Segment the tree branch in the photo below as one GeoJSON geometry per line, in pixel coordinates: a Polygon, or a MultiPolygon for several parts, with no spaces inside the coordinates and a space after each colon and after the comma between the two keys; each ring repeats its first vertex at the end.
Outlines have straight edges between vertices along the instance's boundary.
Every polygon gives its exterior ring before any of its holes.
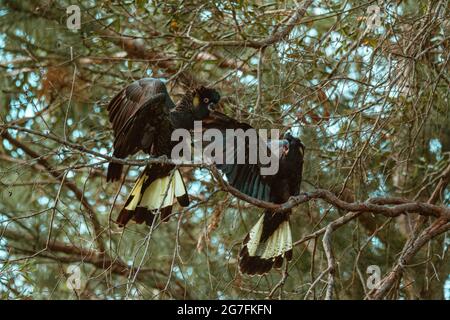
{"type": "Polygon", "coordinates": [[[82,191],[71,181],[63,178],[65,177],[59,171],[54,169],[52,165],[40,155],[20,141],[14,138],[5,130],[0,132],[0,136],[5,139],[9,141],[14,146],[21,149],[29,156],[34,159],[42,166],[43,166],[49,175],[62,182],[74,193],[76,197],[85,208],[88,212],[89,217],[91,222],[94,229],[94,237],[99,249],[104,252],[104,247],[103,243],[101,239],[101,226],[96,215],[94,210],[88,202],[82,191]]]}
{"type": "Polygon", "coordinates": [[[279,28],[280,29],[265,39],[261,40],[254,40],[250,39],[242,40],[214,41],[206,41],[198,39],[190,35],[189,29],[188,34],[188,38],[194,42],[201,45],[229,47],[229,46],[236,47],[234,46],[249,47],[258,49],[267,47],[281,41],[290,34],[295,25],[299,24],[301,19],[304,17],[308,8],[312,3],[312,0],[306,0],[300,5],[299,5],[289,19],[279,28]]]}

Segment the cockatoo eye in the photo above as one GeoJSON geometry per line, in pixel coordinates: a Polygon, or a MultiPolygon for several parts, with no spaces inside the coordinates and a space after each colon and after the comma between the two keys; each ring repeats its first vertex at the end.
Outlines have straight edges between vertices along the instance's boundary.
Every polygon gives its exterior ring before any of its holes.
{"type": "Polygon", "coordinates": [[[209,103],[209,98],[204,98],[203,101],[205,104],[209,103]]]}

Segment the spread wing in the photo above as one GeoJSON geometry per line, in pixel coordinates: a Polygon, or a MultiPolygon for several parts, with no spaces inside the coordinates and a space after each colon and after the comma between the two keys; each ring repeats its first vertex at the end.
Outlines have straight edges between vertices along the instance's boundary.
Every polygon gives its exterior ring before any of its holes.
{"type": "MultiPolygon", "coordinates": [[[[230,185],[242,192],[248,195],[261,200],[271,201],[271,185],[276,175],[266,175],[261,173],[261,168],[269,166],[261,163],[258,155],[256,162],[250,163],[249,158],[252,146],[250,144],[248,139],[244,139],[244,143],[239,149],[237,139],[234,139],[234,149],[231,153],[226,142],[224,142],[223,154],[224,164],[217,164],[217,168],[225,174],[230,185]],[[245,152],[245,162],[238,162],[238,152],[245,152]],[[234,163],[225,162],[226,158],[233,159],[234,163]]],[[[217,111],[212,111],[207,119],[203,120],[202,125],[204,129],[212,128],[221,130],[226,137],[226,129],[243,129],[241,130],[253,129],[250,125],[240,122],[217,111]]],[[[267,155],[271,154],[275,147],[281,146],[280,142],[276,141],[267,141],[267,144],[262,146],[268,149],[262,151],[267,155]],[[272,143],[272,149],[270,146],[272,143]]]]}
{"type": "MultiPolygon", "coordinates": [[[[112,124],[115,138],[113,155],[120,158],[124,158],[141,150],[145,152],[157,155],[165,154],[170,146],[170,136],[172,129],[169,113],[174,104],[167,91],[165,84],[160,80],[149,78],[143,78],[130,84],[119,92],[108,105],[109,119],[112,124]]],[[[108,174],[107,181],[113,181],[119,179],[122,171],[122,165],[114,163],[110,163],[108,170],[108,174]]]]}

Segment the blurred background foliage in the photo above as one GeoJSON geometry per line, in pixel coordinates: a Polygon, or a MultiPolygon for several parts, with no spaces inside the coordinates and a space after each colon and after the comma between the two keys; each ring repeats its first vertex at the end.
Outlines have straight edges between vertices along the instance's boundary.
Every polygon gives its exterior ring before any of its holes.
{"type": "MultiPolygon", "coordinates": [[[[364,201],[370,197],[398,197],[427,202],[450,158],[449,76],[449,10],[447,1],[314,1],[302,18],[285,37],[264,48],[255,48],[250,41],[260,41],[286,27],[286,22],[295,10],[295,1],[16,1],[0,0],[0,122],[40,132],[42,136],[0,126],[0,294],[1,298],[84,299],[148,299],[179,298],[208,299],[248,298],[323,299],[325,284],[323,279],[306,295],[311,283],[327,266],[320,237],[297,244],[282,293],[269,294],[282,277],[282,271],[273,271],[265,277],[247,277],[238,273],[236,257],[243,237],[262,211],[219,190],[206,169],[184,168],[194,203],[166,224],[161,224],[150,234],[147,226],[129,225],[123,232],[112,223],[141,167],[130,167],[124,184],[105,184],[106,164],[100,159],[45,137],[50,135],[110,155],[113,138],[105,107],[116,91],[135,79],[149,76],[165,79],[174,100],[191,87],[201,84],[216,87],[222,94],[224,112],[259,128],[277,128],[297,134],[307,147],[302,191],[327,188],[349,202],[364,201]],[[80,6],[82,28],[71,31],[66,25],[68,5],[80,6]],[[81,267],[81,289],[68,290],[69,264],[81,267]],[[380,6],[381,26],[368,30],[369,5],[380,6]]],[[[409,236],[416,217],[414,213],[396,218],[365,214],[343,226],[333,234],[333,248],[337,261],[335,297],[341,299],[363,299],[367,290],[367,266],[378,265],[383,276],[388,273],[409,236]]],[[[450,299],[448,239],[445,234],[433,239],[420,251],[389,298],[422,299],[450,299]]],[[[291,221],[295,241],[315,231],[345,213],[321,201],[312,201],[295,208],[291,221]]],[[[450,192],[445,189],[436,204],[449,206],[450,192]]]]}

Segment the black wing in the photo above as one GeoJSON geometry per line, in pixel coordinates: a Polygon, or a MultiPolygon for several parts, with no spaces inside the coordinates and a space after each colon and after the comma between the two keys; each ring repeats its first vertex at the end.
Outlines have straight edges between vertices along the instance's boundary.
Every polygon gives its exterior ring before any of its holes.
{"type": "Polygon", "coordinates": [[[286,134],[284,139],[282,140],[283,148],[280,159],[279,166],[279,170],[272,184],[272,197],[271,201],[277,203],[283,203],[289,200],[290,197],[299,195],[302,178],[303,167],[304,147],[300,140],[291,136],[290,134],[286,134]]]}
{"type": "MultiPolygon", "coordinates": [[[[120,158],[124,158],[141,150],[145,152],[157,155],[166,154],[164,144],[170,147],[170,136],[172,129],[169,114],[170,109],[175,106],[167,91],[165,84],[160,80],[149,78],[143,78],[132,83],[119,92],[108,105],[109,119],[113,127],[115,139],[113,156],[120,158]]],[[[123,165],[115,163],[110,163],[108,167],[107,181],[114,181],[120,178],[123,165]]]]}
{"type": "MultiPolygon", "coordinates": [[[[237,164],[237,151],[240,150],[236,147],[233,154],[227,154],[227,148],[224,146],[224,153],[223,157],[224,161],[227,157],[233,157],[235,164],[217,164],[217,168],[225,174],[230,185],[231,185],[243,193],[258,199],[266,201],[271,201],[271,187],[276,175],[264,175],[260,173],[263,166],[258,160],[255,164],[250,164],[249,161],[250,148],[249,141],[246,139],[242,150],[245,150],[245,164],[237,164]]],[[[240,122],[217,111],[211,111],[209,117],[203,120],[203,129],[215,128],[221,130],[224,135],[227,129],[243,129],[244,131],[248,129],[253,129],[250,125],[240,122]]],[[[266,154],[270,154],[272,149],[267,145],[266,154]]]]}

